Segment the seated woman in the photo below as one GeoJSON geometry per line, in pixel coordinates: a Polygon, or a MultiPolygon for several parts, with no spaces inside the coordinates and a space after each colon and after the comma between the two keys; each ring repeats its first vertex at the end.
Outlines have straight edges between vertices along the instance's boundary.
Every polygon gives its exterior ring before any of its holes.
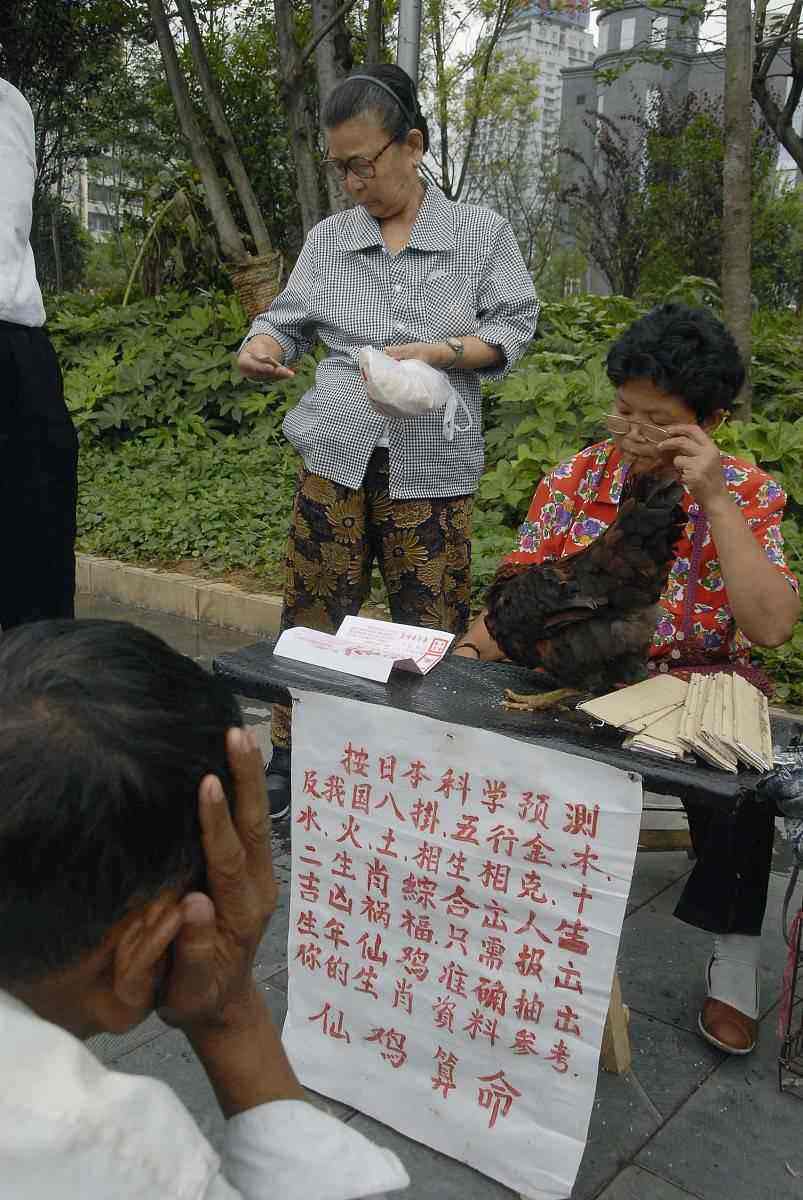
{"type": "MultiPolygon", "coordinates": [[[[667,303],[638,320],[611,346],[606,369],[616,389],[616,403],[607,423],[614,437],[585,449],[550,472],[538,486],[511,562],[538,563],[578,553],[614,520],[626,472],[675,472],[686,489],[682,504],[689,517],[661,601],[648,667],[663,672],[683,666],[725,667],[748,671],[751,645],[776,646],[788,641],[800,611],[796,581],[785,564],[780,524],[786,498],[782,488],[760,469],[721,453],[709,435],[733,406],[745,376],[737,346],[723,325],[706,310],[667,303]]],[[[742,1055],[754,1049],[757,1035],[759,947],[770,869],[775,814],[765,805],[744,805],[736,814],[720,814],[704,806],[686,806],[697,861],[674,915],[716,935],[706,972],[707,997],[698,1021],[702,1036],[725,1051],[742,1055]]],[[[490,636],[481,613],[454,652],[459,655],[493,661],[504,657],[490,636]]]]}

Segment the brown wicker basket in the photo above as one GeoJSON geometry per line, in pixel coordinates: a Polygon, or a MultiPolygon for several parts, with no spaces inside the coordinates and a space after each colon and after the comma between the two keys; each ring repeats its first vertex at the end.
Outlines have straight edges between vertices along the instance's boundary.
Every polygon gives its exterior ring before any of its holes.
{"type": "Polygon", "coordinates": [[[266,310],[281,290],[283,267],[283,259],[280,253],[276,252],[266,256],[254,256],[243,264],[230,269],[230,275],[236,292],[250,320],[266,310]]]}

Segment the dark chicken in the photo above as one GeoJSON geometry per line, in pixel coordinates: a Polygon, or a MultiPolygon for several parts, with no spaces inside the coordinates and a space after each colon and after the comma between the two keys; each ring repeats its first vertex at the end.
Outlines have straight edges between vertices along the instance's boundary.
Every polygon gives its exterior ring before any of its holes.
{"type": "MultiPolygon", "coordinates": [[[[545,670],[553,681],[564,687],[600,694],[646,677],[647,654],[658,619],[658,601],[665,587],[673,558],[673,547],[681,535],[686,518],[679,502],[683,494],[680,484],[668,477],[637,475],[627,479],[616,519],[605,532],[586,548],[571,557],[532,566],[512,564],[501,567],[488,592],[486,622],[490,635],[509,659],[516,664],[545,670]]],[[[543,707],[535,702],[521,707],[543,707]]]]}

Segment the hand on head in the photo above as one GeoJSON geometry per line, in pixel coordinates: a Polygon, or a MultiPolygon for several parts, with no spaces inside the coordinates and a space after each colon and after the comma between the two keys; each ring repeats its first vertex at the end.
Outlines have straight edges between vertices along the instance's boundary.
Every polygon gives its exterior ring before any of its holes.
{"type": "Polygon", "coordinates": [[[278,898],[273,872],[262,757],[251,731],[234,728],[227,733],[227,753],[235,788],[231,812],[218,779],[210,774],[202,780],[199,791],[199,809],[209,893],[192,892],[173,903],[157,901],[147,907],[120,939],[115,959],[114,989],[119,1000],[133,1009],[145,1010],[155,1006],[166,1023],[185,1029],[232,1024],[247,1007],[252,994],[252,966],[257,947],[278,898]]]}

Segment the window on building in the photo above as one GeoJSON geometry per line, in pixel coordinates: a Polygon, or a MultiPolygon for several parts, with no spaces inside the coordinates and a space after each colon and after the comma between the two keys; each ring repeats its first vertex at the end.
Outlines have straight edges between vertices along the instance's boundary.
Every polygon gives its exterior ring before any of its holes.
{"type": "Polygon", "coordinates": [[[604,95],[600,95],[597,99],[596,106],[596,110],[598,115],[604,115],[604,95]]]}
{"type": "Polygon", "coordinates": [[[633,47],[635,39],[635,33],[636,17],[627,17],[622,19],[620,30],[620,51],[626,51],[633,47]]]}
{"type": "Polygon", "coordinates": [[[576,105],[584,105],[586,102],[586,94],[578,94],[576,98],[576,105]]]}
{"type": "Polygon", "coordinates": [[[88,186],[88,198],[90,202],[103,203],[113,203],[115,199],[115,189],[111,186],[90,182],[88,186]]]}
{"type": "Polygon", "coordinates": [[[609,26],[608,21],[607,19],[598,26],[599,39],[598,48],[599,55],[606,53],[608,48],[609,26]]]}
{"type": "Polygon", "coordinates": [[[658,48],[663,48],[667,45],[668,22],[668,16],[664,15],[654,15],[652,22],[652,34],[651,39],[652,45],[658,48]]]}
{"type": "Polygon", "coordinates": [[[98,212],[90,211],[88,214],[88,228],[90,233],[105,233],[112,232],[115,228],[115,221],[113,215],[103,212],[98,212]]]}

